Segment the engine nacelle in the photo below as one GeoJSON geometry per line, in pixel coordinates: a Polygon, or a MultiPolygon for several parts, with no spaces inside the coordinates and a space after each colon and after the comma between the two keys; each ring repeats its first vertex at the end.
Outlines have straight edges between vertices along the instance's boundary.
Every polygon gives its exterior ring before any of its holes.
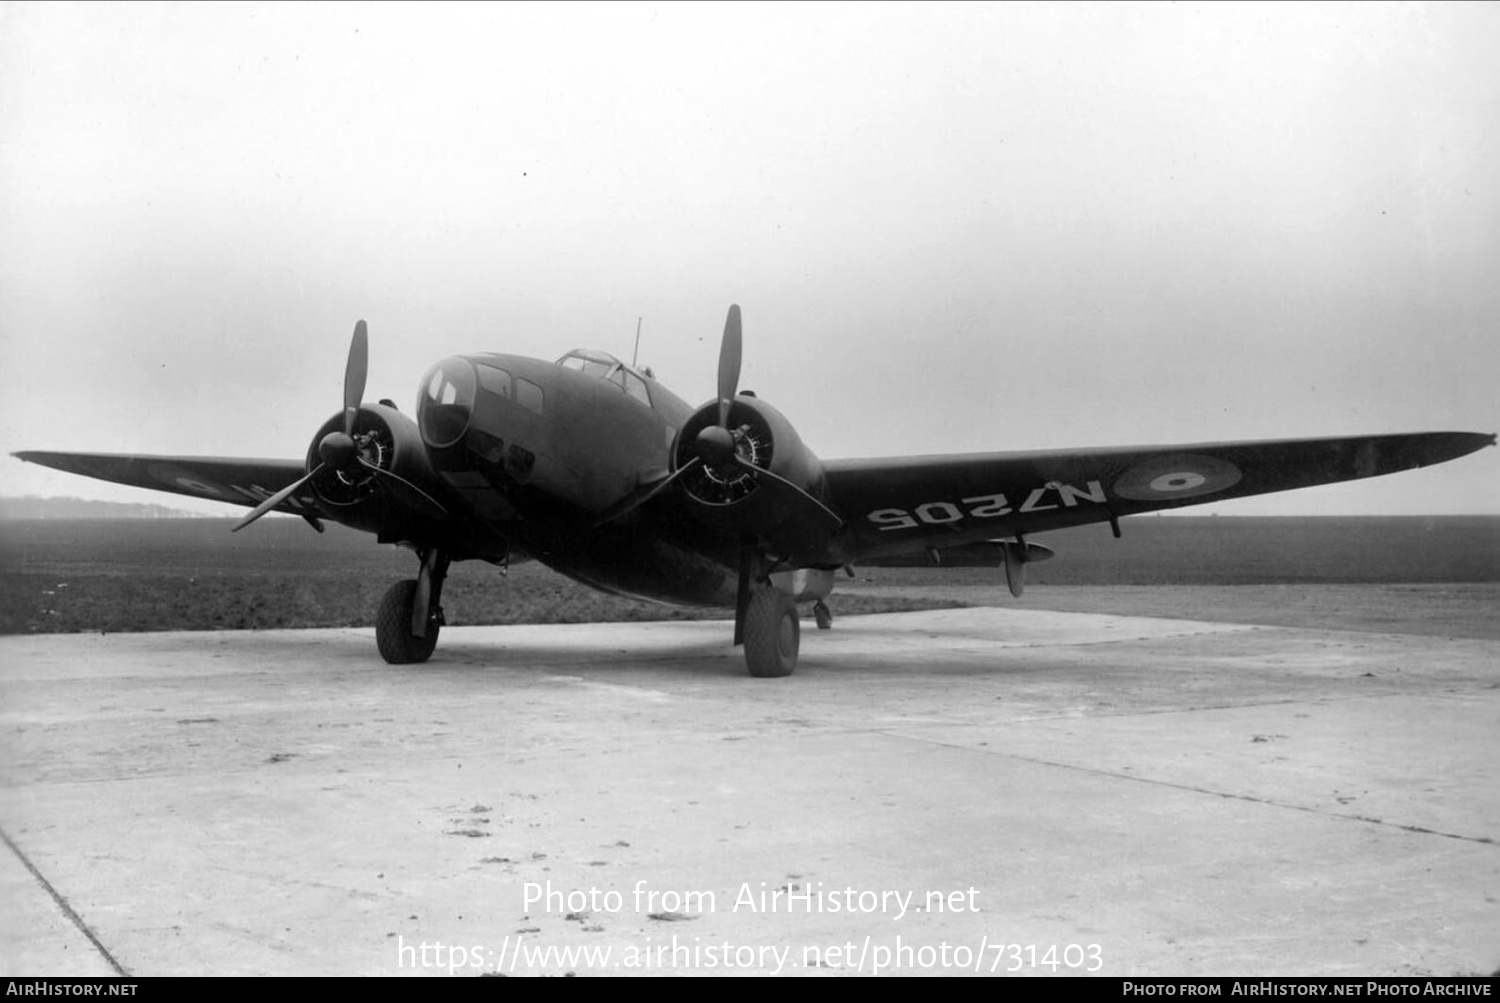
{"type": "MultiPolygon", "coordinates": [[[[391,529],[393,523],[431,517],[432,504],[395,479],[381,476],[365,466],[350,464],[340,468],[326,467],[309,482],[321,508],[336,522],[379,534],[391,529]]],[[[381,404],[363,404],[356,415],[352,437],[358,458],[368,464],[393,474],[437,499],[447,492],[432,468],[416,423],[392,407],[381,404]]],[[[326,435],[343,429],[344,417],[342,413],[330,417],[320,428],[308,450],[307,469],[312,470],[322,462],[318,448],[326,435]]]]}
{"type": "Polygon", "coordinates": [[[795,558],[819,547],[836,525],[816,511],[810,519],[809,508],[823,511],[824,475],[821,461],[805,446],[788,420],[778,410],[757,398],[741,394],[730,405],[727,427],[733,442],[735,461],[715,462],[705,451],[699,435],[719,422],[719,404],[715,402],[703,406],[691,416],[679,433],[674,448],[675,469],[682,470],[681,486],[699,517],[714,525],[761,538],[783,557],[795,558]],[[747,465],[775,476],[757,476],[747,465]]]}
{"type": "MultiPolygon", "coordinates": [[[[779,411],[757,398],[742,395],[732,402],[727,425],[733,437],[737,456],[753,466],[773,473],[815,496],[822,494],[823,473],[820,461],[802,442],[790,423],[779,411]]],[[[683,475],[683,489],[696,501],[707,506],[733,506],[748,500],[760,487],[753,473],[737,465],[703,465],[683,475]]],[[[674,450],[676,464],[679,469],[698,456],[698,438],[703,429],[718,423],[719,405],[715,402],[702,407],[692,415],[678,434],[674,450]]]]}

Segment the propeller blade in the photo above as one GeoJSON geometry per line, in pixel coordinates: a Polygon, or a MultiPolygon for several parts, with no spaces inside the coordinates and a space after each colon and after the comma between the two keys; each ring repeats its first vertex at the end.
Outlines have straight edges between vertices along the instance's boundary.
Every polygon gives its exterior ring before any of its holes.
{"type": "Polygon", "coordinates": [[[365,320],[359,320],[355,326],[346,367],[343,401],[344,413],[344,434],[352,437],[356,415],[364,395],[368,363],[368,347],[367,326],[365,320]]]}
{"type": "Polygon", "coordinates": [[[702,458],[695,456],[668,476],[646,485],[607,508],[594,525],[601,526],[620,518],[646,503],[666,489],[677,479],[695,466],[703,462],[702,458]]]}
{"type": "Polygon", "coordinates": [[[1008,589],[1014,597],[1021,598],[1024,590],[1026,574],[1025,570],[1027,545],[1022,541],[1013,543],[1008,541],[1003,544],[1004,568],[1008,589]]]}
{"type": "Polygon", "coordinates": [[[244,519],[232,528],[231,532],[236,532],[256,521],[262,516],[282,503],[324,468],[322,463],[301,478],[267,498],[254,508],[244,519]]]}
{"type": "Polygon", "coordinates": [[[736,394],[740,374],[742,353],[742,328],[740,307],[736,304],[730,306],[721,346],[718,373],[719,427],[727,428],[730,405],[736,394]]]}
{"type": "Polygon", "coordinates": [[[433,509],[438,517],[444,517],[448,514],[446,508],[416,485],[396,474],[369,462],[360,457],[358,461],[361,466],[379,475],[390,479],[398,483],[407,489],[433,509]]]}
{"type": "Polygon", "coordinates": [[[832,531],[836,531],[844,526],[844,520],[815,497],[793,482],[769,470],[755,465],[736,454],[732,459],[735,464],[759,478],[764,478],[774,482],[784,489],[791,492],[813,506],[830,522],[832,531]]]}

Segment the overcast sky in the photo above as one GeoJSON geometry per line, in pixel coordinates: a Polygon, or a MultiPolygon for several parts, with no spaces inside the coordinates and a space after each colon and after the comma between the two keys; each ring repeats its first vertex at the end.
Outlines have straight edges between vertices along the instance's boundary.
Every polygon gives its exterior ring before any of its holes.
{"type": "MultiPolygon", "coordinates": [[[[637,317],[644,317],[641,361],[691,402],[710,398],[726,306],[743,305],[746,339],[743,383],[779,407],[823,458],[1500,427],[1500,6],[1489,4],[652,5],[9,4],[0,19],[0,452],[26,448],[300,458],[321,421],[339,408],[345,353],[356,318],[371,326],[370,399],[390,396],[409,412],[422,371],[446,354],[494,350],[553,358],[578,345],[630,356],[637,317]]],[[[1209,507],[1227,514],[1500,513],[1500,449],[1423,472],[1209,507]]],[[[46,471],[0,459],[0,492],[194,504],[46,471]]]]}

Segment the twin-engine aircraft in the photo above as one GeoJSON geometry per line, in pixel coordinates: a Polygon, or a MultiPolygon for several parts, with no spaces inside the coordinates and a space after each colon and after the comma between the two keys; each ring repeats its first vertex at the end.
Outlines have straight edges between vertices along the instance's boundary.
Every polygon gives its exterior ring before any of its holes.
{"type": "Polygon", "coordinates": [[[578,350],[552,362],[494,353],[454,357],[439,362],[422,378],[414,422],[389,402],[364,403],[368,350],[366,323],[356,324],[346,368],[342,410],[318,429],[303,461],[20,452],[21,459],[99,479],[251,506],[238,531],[272,510],[300,515],[321,532],[326,518],[412,549],[419,559],[418,577],[392,585],[377,609],[377,646],[388,663],[421,663],[431,656],[444,622],[440,595],[452,561],[477,560],[500,564],[528,557],[600,590],[675,604],[734,608],[734,635],[753,677],[787,677],[796,667],[800,643],[798,603],[811,602],[819,628],[831,623],[826,600],[838,570],[867,565],[988,562],[1003,567],[1012,593],[1021,595],[1026,565],[1053,555],[1026,537],[1042,531],[1105,522],[1119,535],[1119,520],[1127,515],[1396,472],[1454,459],[1496,442],[1495,435],[1451,432],[1325,439],[823,461],[812,453],[780,412],[739,386],[742,344],[740,308],[730,306],[720,351],[716,399],[694,409],[645,372],[600,352],[578,350]]]}

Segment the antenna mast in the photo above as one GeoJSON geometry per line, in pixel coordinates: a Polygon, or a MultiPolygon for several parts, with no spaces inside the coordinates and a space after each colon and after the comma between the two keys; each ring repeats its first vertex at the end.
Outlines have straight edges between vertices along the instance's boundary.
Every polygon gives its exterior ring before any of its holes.
{"type": "Polygon", "coordinates": [[[635,339],[635,345],[632,358],[632,367],[636,369],[640,338],[642,317],[638,317],[637,329],[635,339]]]}

